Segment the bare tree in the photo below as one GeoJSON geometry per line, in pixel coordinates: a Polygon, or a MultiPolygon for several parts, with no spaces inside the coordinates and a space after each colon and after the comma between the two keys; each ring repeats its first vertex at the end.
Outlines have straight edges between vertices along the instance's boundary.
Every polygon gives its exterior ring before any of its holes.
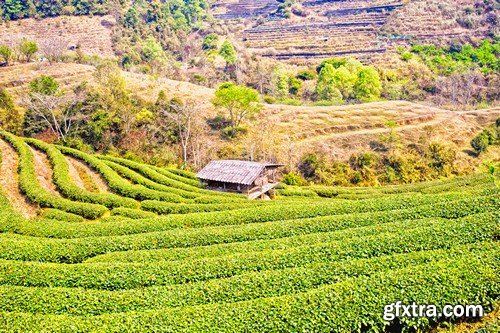
{"type": "Polygon", "coordinates": [[[44,57],[48,59],[49,63],[56,62],[62,58],[68,47],[68,41],[59,37],[52,37],[43,41],[40,46],[40,50],[44,57]]]}
{"type": "Polygon", "coordinates": [[[24,107],[33,112],[51,131],[59,139],[66,142],[66,138],[72,131],[76,130],[79,122],[85,117],[83,113],[79,112],[74,112],[74,106],[81,101],[82,95],[76,94],[71,97],[64,95],[47,95],[36,92],[32,92],[22,98],[22,103],[24,107]]]}
{"type": "Polygon", "coordinates": [[[169,109],[160,111],[160,115],[167,117],[172,122],[176,129],[178,139],[182,149],[182,156],[184,164],[186,164],[188,160],[188,150],[191,140],[191,138],[195,121],[196,110],[194,101],[190,100],[184,101],[184,102],[178,99],[172,99],[169,104],[169,109]]]}

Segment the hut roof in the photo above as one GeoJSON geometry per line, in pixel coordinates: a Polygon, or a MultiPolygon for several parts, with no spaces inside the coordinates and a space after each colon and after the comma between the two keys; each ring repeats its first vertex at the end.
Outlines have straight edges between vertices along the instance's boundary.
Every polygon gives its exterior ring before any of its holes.
{"type": "Polygon", "coordinates": [[[247,185],[251,185],[262,172],[265,168],[272,167],[277,167],[281,165],[273,164],[264,164],[256,162],[236,160],[213,160],[197,173],[197,177],[203,180],[207,180],[247,185]]]}

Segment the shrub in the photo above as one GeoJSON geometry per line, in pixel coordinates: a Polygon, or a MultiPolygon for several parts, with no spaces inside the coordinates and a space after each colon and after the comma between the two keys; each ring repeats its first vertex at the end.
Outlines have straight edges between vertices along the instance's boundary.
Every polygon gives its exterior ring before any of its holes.
{"type": "Polygon", "coordinates": [[[471,145],[475,151],[478,155],[487,150],[487,148],[489,144],[489,138],[487,134],[483,132],[479,134],[471,140],[471,145]]]}
{"type": "Polygon", "coordinates": [[[62,221],[69,222],[83,222],[84,220],[85,219],[81,216],[69,213],[56,209],[45,209],[41,215],[42,218],[62,221]]]}
{"type": "Polygon", "coordinates": [[[46,153],[53,168],[53,180],[62,194],[73,200],[101,204],[109,208],[121,207],[136,208],[140,206],[135,200],[119,196],[114,194],[100,193],[92,193],[78,187],[74,182],[71,176],[67,162],[63,154],[55,147],[38,140],[28,139],[26,141],[46,153]]]}
{"type": "Polygon", "coordinates": [[[20,42],[19,47],[19,51],[25,58],[26,63],[27,62],[31,62],[30,61],[32,57],[38,50],[38,46],[36,42],[30,40],[24,39],[20,42]]]}
{"type": "Polygon", "coordinates": [[[0,57],[5,64],[8,65],[12,59],[13,56],[13,52],[11,48],[5,45],[0,45],[0,57]]]}
{"type": "Polygon", "coordinates": [[[304,182],[301,176],[298,174],[294,172],[289,172],[283,176],[283,182],[288,185],[295,185],[295,186],[299,185],[303,185],[304,182]]]}

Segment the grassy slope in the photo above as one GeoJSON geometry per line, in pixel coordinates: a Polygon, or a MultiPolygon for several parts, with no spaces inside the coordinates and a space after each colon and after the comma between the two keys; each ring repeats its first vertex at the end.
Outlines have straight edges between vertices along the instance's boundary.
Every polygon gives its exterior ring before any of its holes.
{"type": "Polygon", "coordinates": [[[84,16],[64,16],[52,18],[38,19],[27,19],[6,23],[0,23],[0,44],[17,45],[22,38],[28,38],[36,41],[42,46],[56,40],[61,40],[67,45],[79,45],[84,54],[97,55],[101,57],[114,57],[111,35],[112,27],[115,23],[114,19],[111,15],[90,17],[84,16]]]}
{"type": "MultiPolygon", "coordinates": [[[[465,112],[454,112],[429,106],[402,101],[389,101],[354,105],[321,107],[309,106],[265,105],[263,113],[257,120],[273,125],[277,133],[291,136],[298,145],[307,148],[312,146],[323,147],[339,158],[346,158],[356,151],[370,149],[369,145],[372,140],[377,140],[380,135],[387,132],[386,122],[394,119],[399,125],[398,130],[407,142],[416,142],[422,135],[430,135],[431,139],[447,142],[452,141],[466,149],[472,136],[482,127],[500,117],[500,108],[465,112]]],[[[93,67],[88,65],[59,63],[54,65],[42,64],[26,64],[0,68],[0,86],[4,86],[14,95],[18,96],[26,90],[29,81],[42,74],[54,76],[66,90],[84,81],[92,82],[93,67]]],[[[148,75],[124,72],[129,89],[143,98],[153,101],[160,90],[164,90],[170,97],[177,96],[196,99],[201,115],[212,116],[216,114],[210,103],[214,90],[190,83],[166,79],[155,79],[148,75]]]]}

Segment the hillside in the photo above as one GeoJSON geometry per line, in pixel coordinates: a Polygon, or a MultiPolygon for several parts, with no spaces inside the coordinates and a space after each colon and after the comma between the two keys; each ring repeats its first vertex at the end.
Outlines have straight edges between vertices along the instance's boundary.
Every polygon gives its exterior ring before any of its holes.
{"type": "Polygon", "coordinates": [[[446,110],[430,106],[402,101],[387,101],[345,106],[318,107],[270,105],[266,107],[265,114],[266,119],[274,124],[283,133],[292,137],[299,146],[310,147],[314,146],[321,147],[326,151],[339,158],[347,158],[356,151],[371,149],[370,143],[377,140],[381,135],[390,131],[386,124],[390,121],[394,121],[397,125],[396,131],[402,135],[403,141],[409,143],[416,142],[429,131],[433,141],[452,142],[467,150],[471,138],[477,133],[479,129],[495,121],[500,115],[500,108],[459,112],[446,110]]]}
{"type": "MultiPolygon", "coordinates": [[[[220,332],[314,330],[345,331],[364,329],[392,331],[395,327],[416,328],[427,331],[445,319],[436,317],[408,322],[382,318],[382,308],[398,299],[415,300],[423,304],[482,304],[487,314],[498,301],[498,223],[499,191],[491,175],[477,175],[411,185],[373,188],[310,187],[306,188],[282,187],[273,202],[249,201],[239,195],[204,190],[190,173],[151,166],[113,157],[87,154],[80,151],[0,132],[1,171],[0,176],[0,262],[2,274],[0,278],[0,331],[151,331],[200,332],[216,329],[220,332]]],[[[488,317],[488,321],[475,326],[495,325],[495,318],[488,317]]]]}
{"type": "Polygon", "coordinates": [[[240,20],[246,27],[236,33],[249,49],[265,56],[301,64],[310,62],[317,63],[319,59],[337,56],[354,56],[364,59],[375,60],[385,53],[394,51],[395,46],[411,43],[439,43],[453,41],[470,41],[484,36],[498,28],[494,23],[487,23],[487,14],[480,10],[473,13],[476,2],[472,0],[450,1],[430,1],[426,0],[408,1],[383,0],[371,1],[332,1],[312,0],[296,1],[288,6],[274,0],[252,1],[240,0],[236,1],[217,1],[214,7],[214,17],[230,22],[240,20]]]}
{"type": "MultiPolygon", "coordinates": [[[[417,0],[413,1],[385,0],[368,1],[360,0],[325,1],[321,0],[280,1],[272,0],[219,0],[212,2],[207,12],[218,21],[202,24],[202,30],[210,31],[212,25],[224,27],[230,37],[241,42],[248,51],[267,57],[299,64],[316,63],[325,58],[337,56],[353,56],[365,60],[382,60],[386,52],[392,53],[397,45],[455,42],[470,42],[499,33],[495,18],[495,11],[487,2],[480,4],[473,0],[441,1],[417,0]]],[[[22,19],[0,24],[0,44],[16,45],[21,38],[31,38],[43,45],[57,40],[68,46],[80,46],[84,53],[106,57],[121,56],[129,51],[119,40],[130,33],[115,30],[116,20],[110,15],[66,16],[22,19]]],[[[193,41],[170,40],[171,36],[162,35],[161,43],[168,49],[168,43],[181,44],[193,41]]],[[[114,8],[113,14],[125,14],[114,8]]]]}
{"type": "MultiPolygon", "coordinates": [[[[381,135],[390,131],[386,124],[390,121],[395,121],[398,126],[396,130],[402,135],[404,143],[416,143],[423,135],[430,135],[432,140],[440,140],[444,142],[452,142],[462,149],[469,149],[469,141],[481,128],[494,122],[500,115],[500,108],[469,111],[451,111],[431,106],[403,101],[386,101],[342,106],[297,106],[274,104],[264,104],[264,108],[260,115],[250,124],[257,129],[264,124],[272,126],[273,135],[290,138],[298,151],[316,148],[324,151],[333,157],[346,160],[352,154],[360,151],[373,149],[370,144],[381,135]]],[[[41,75],[52,75],[66,91],[84,82],[93,82],[94,66],[68,63],[60,63],[56,65],[40,64],[24,64],[0,68],[0,84],[15,96],[21,96],[28,88],[29,82],[41,75]]],[[[127,89],[136,95],[151,102],[155,101],[161,89],[171,98],[175,96],[196,101],[197,114],[205,121],[213,117],[217,114],[211,103],[214,93],[212,89],[190,83],[123,71],[122,73],[127,83],[127,89]]],[[[222,145],[218,132],[212,132],[212,139],[222,145]]]]}
{"type": "MultiPolygon", "coordinates": [[[[30,63],[0,68],[0,87],[4,87],[13,95],[18,97],[27,91],[30,81],[42,75],[49,75],[55,78],[61,85],[64,90],[68,91],[84,82],[92,83],[94,81],[93,74],[95,70],[94,66],[81,64],[69,63],[61,63],[50,65],[47,63],[30,63]]],[[[152,76],[124,71],[122,73],[127,83],[127,89],[145,99],[152,101],[156,100],[159,91],[162,90],[170,97],[177,96],[183,98],[195,98],[201,107],[208,108],[210,104],[210,99],[213,95],[213,89],[208,88],[183,81],[177,81],[164,78],[157,78],[152,76]]]]}
{"type": "Polygon", "coordinates": [[[111,58],[115,56],[112,43],[112,31],[115,21],[113,17],[109,15],[103,16],[67,16],[53,17],[41,19],[26,19],[5,23],[0,23],[0,44],[15,46],[24,38],[32,39],[38,42],[42,48],[49,48],[56,44],[61,46],[64,51],[70,48],[79,48],[83,54],[94,55],[111,58]]]}

